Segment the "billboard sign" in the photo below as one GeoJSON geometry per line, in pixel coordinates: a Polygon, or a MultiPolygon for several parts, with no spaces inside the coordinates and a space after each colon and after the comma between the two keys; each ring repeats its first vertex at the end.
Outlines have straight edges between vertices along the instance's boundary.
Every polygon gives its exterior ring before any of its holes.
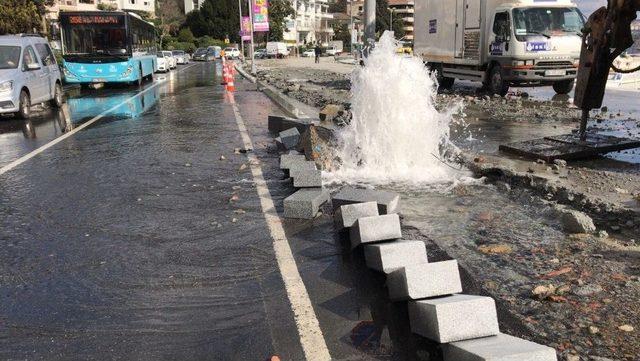
{"type": "Polygon", "coordinates": [[[249,16],[243,16],[242,18],[241,29],[240,34],[242,41],[249,41],[251,38],[251,21],[249,16]]]}
{"type": "Polygon", "coordinates": [[[268,11],[268,0],[253,0],[253,17],[254,19],[253,23],[255,32],[269,32],[268,11]]]}

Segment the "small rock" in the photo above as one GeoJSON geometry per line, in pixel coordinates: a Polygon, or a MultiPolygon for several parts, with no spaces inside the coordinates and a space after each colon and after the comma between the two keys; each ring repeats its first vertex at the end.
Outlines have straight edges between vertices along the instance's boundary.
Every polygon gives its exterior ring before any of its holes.
{"type": "Polygon", "coordinates": [[[537,159],[536,162],[538,164],[546,164],[546,163],[545,161],[541,159],[537,159]]]}
{"type": "Polygon", "coordinates": [[[513,251],[512,247],[506,244],[495,244],[491,245],[483,245],[478,247],[479,251],[485,254],[507,254],[512,252],[513,251]]]}
{"type": "Polygon", "coordinates": [[[580,361],[580,357],[577,355],[567,355],[566,357],[566,361],[580,361]]]}
{"type": "Polygon", "coordinates": [[[561,159],[555,159],[553,162],[554,164],[559,166],[561,167],[565,167],[567,166],[567,162],[565,160],[561,159]]]}
{"type": "Polygon", "coordinates": [[[628,194],[629,192],[628,190],[621,188],[617,188],[617,187],[613,190],[617,193],[622,194],[628,194]]]}
{"type": "Polygon", "coordinates": [[[186,167],[191,167],[191,164],[190,163],[186,163],[185,166],[186,167]]]}
{"type": "Polygon", "coordinates": [[[608,232],[607,232],[604,230],[600,230],[598,233],[598,237],[601,238],[608,238],[608,232]]]}
{"type": "Polygon", "coordinates": [[[626,324],[618,327],[618,329],[624,332],[632,332],[634,331],[634,327],[630,325],[626,324]]]}
{"type": "Polygon", "coordinates": [[[236,223],[238,221],[237,218],[232,218],[231,222],[234,223],[236,223]]]}
{"type": "Polygon", "coordinates": [[[242,171],[246,169],[247,167],[247,165],[246,164],[242,164],[239,168],[239,171],[242,171]]]}
{"type": "Polygon", "coordinates": [[[589,296],[603,291],[603,289],[600,285],[594,284],[596,285],[590,284],[588,285],[582,286],[573,291],[573,293],[579,296],[589,296]]]}
{"type": "Polygon", "coordinates": [[[568,232],[573,233],[592,233],[596,231],[596,228],[594,224],[592,219],[587,215],[581,212],[573,210],[563,210],[562,217],[562,221],[564,229],[568,232]]]}
{"type": "Polygon", "coordinates": [[[588,329],[589,333],[593,335],[598,334],[599,332],[599,328],[595,326],[589,326],[588,329]]]}
{"type": "Polygon", "coordinates": [[[475,157],[474,160],[475,163],[481,163],[485,162],[485,158],[481,156],[477,156],[479,157],[475,157]]]}
{"type": "Polygon", "coordinates": [[[221,155],[219,159],[221,160],[225,160],[227,158],[223,155],[221,155]]]}

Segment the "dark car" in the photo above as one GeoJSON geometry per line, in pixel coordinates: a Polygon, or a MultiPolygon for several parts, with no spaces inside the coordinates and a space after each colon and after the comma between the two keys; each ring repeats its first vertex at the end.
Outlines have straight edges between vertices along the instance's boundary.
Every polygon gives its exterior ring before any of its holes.
{"type": "Polygon", "coordinates": [[[196,61],[207,61],[208,59],[207,49],[205,48],[199,48],[194,52],[193,56],[193,60],[196,61]]]}

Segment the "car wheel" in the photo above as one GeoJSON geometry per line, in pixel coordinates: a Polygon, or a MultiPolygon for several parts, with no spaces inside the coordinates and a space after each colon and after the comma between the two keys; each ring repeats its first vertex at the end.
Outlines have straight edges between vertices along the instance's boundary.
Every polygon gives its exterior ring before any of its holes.
{"type": "Polygon", "coordinates": [[[50,104],[52,107],[59,108],[63,105],[63,92],[60,83],[56,83],[55,86],[54,93],[54,97],[50,100],[50,104]]]}
{"type": "Polygon", "coordinates": [[[570,93],[574,86],[574,81],[575,80],[571,79],[569,80],[564,80],[553,83],[553,87],[554,91],[558,94],[564,95],[570,93]]]}
{"type": "Polygon", "coordinates": [[[500,65],[496,65],[491,69],[489,83],[490,88],[490,92],[495,95],[505,96],[508,92],[510,86],[505,82],[502,74],[502,70],[500,65]]]}
{"type": "Polygon", "coordinates": [[[19,110],[16,114],[17,117],[21,119],[28,119],[30,116],[30,106],[31,108],[30,98],[29,94],[24,90],[22,90],[20,94],[19,101],[19,110]]]}

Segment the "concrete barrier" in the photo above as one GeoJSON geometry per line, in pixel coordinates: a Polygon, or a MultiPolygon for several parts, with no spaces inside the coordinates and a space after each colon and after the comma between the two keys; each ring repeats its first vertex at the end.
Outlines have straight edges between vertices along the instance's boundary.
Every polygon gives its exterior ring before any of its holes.
{"type": "Polygon", "coordinates": [[[298,191],[284,200],[284,218],[311,219],[315,218],[320,206],[324,203],[329,200],[329,193],[327,190],[320,188],[315,188],[311,189],[302,189],[298,191]]]}
{"type": "Polygon", "coordinates": [[[499,334],[496,336],[486,337],[464,341],[454,342],[444,346],[444,361],[557,361],[555,349],[515,337],[504,334],[499,334]]]}
{"type": "Polygon", "coordinates": [[[414,300],[433,297],[448,295],[462,292],[462,287],[458,265],[456,260],[450,260],[441,262],[429,263],[422,263],[410,265],[400,268],[389,274],[387,278],[387,284],[390,299],[395,300],[405,300],[410,299],[414,300]]]}
{"type": "Polygon", "coordinates": [[[337,209],[334,214],[334,221],[336,229],[340,231],[341,230],[352,227],[358,218],[364,217],[375,216],[379,215],[377,204],[376,202],[365,202],[356,204],[344,205],[338,208],[337,209]]]}
{"type": "MultiPolygon", "coordinates": [[[[422,241],[416,241],[405,240],[393,242],[366,245],[364,248],[364,254],[367,266],[374,270],[388,274],[400,268],[428,262],[425,243],[422,241]]],[[[377,214],[377,207],[375,202],[360,203],[359,205],[372,204],[377,214]]],[[[352,207],[357,205],[348,205],[339,208],[352,207]]]]}
{"type": "Polygon", "coordinates": [[[279,137],[286,148],[287,149],[294,149],[298,144],[300,140],[300,133],[297,128],[294,127],[280,132],[279,137]]]}
{"type": "MultiPolygon", "coordinates": [[[[297,188],[305,188],[322,187],[322,171],[315,169],[300,169],[295,167],[291,168],[289,172],[291,178],[293,178],[293,186],[297,188]]],[[[311,162],[314,166],[315,168],[315,163],[311,162]]]]}
{"type": "Polygon", "coordinates": [[[402,237],[399,216],[396,214],[389,214],[380,216],[362,217],[357,220],[350,229],[351,248],[355,248],[361,244],[398,239],[402,237]]]}
{"type": "Polygon", "coordinates": [[[298,129],[299,133],[302,134],[306,131],[310,124],[319,123],[319,119],[293,119],[280,116],[268,115],[268,128],[269,132],[276,134],[291,128],[295,128],[298,129]]]}
{"type": "Polygon", "coordinates": [[[378,205],[380,215],[395,213],[397,210],[399,203],[399,195],[396,193],[384,191],[357,188],[349,186],[345,186],[337,194],[332,197],[334,210],[339,207],[348,204],[375,201],[378,205]]]}
{"type": "Polygon", "coordinates": [[[410,323],[412,332],[439,343],[446,343],[482,337],[498,335],[499,331],[495,301],[489,297],[466,295],[453,295],[451,296],[408,302],[410,323]]]}
{"type": "Polygon", "coordinates": [[[302,163],[307,161],[305,156],[304,155],[296,154],[284,154],[280,156],[280,169],[283,170],[288,170],[292,168],[296,163],[302,163]]]}

